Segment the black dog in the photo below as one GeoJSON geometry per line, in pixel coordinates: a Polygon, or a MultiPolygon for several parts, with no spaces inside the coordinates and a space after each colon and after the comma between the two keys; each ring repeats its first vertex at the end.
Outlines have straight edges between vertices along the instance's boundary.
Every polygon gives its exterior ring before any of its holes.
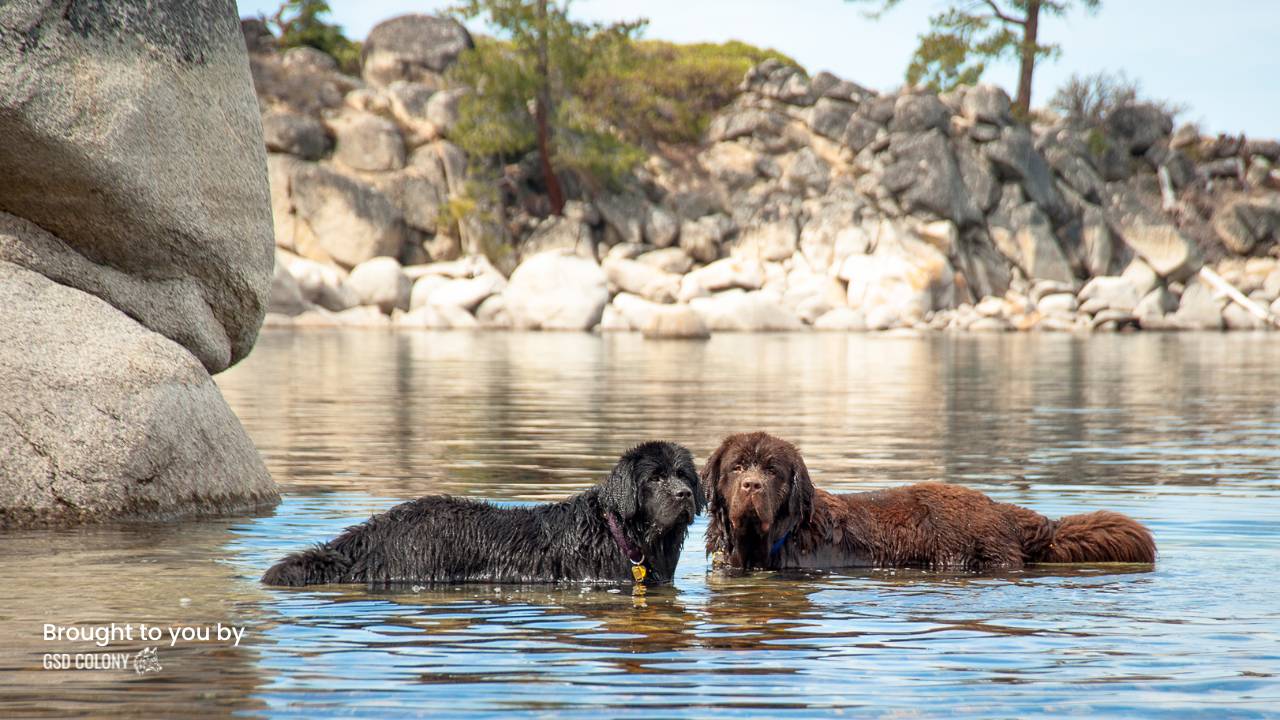
{"type": "Polygon", "coordinates": [[[295,586],[329,583],[459,583],[466,582],[531,583],[573,580],[584,581],[670,583],[689,524],[705,505],[691,454],[684,447],[671,443],[649,441],[626,452],[604,482],[564,501],[530,507],[502,508],[482,502],[443,496],[429,496],[406,502],[349,529],[332,541],[286,557],[264,573],[264,584],[295,586]]]}

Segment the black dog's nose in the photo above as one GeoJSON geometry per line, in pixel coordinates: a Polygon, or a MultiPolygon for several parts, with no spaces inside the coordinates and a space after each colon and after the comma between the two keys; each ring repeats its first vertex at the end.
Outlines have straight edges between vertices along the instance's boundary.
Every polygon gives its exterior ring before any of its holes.
{"type": "Polygon", "coordinates": [[[741,484],[742,489],[747,492],[758,492],[762,490],[763,486],[763,481],[756,479],[744,479],[741,484]]]}
{"type": "Polygon", "coordinates": [[[692,497],[692,492],[689,488],[685,487],[681,487],[674,492],[675,497],[680,500],[686,500],[692,497]]]}

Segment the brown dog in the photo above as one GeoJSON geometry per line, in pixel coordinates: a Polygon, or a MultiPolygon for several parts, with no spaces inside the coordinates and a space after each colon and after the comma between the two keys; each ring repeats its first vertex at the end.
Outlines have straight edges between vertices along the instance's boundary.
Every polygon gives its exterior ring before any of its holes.
{"type": "Polygon", "coordinates": [[[994,501],[980,492],[954,484],[924,483],[879,491],[838,495],[814,488],[800,453],[792,444],[763,432],[729,435],[704,465],[701,476],[710,516],[706,537],[707,554],[721,553],[730,566],[741,568],[919,567],[933,569],[961,569],[1020,568],[1029,563],[1118,562],[1154,563],[1155,545],[1149,530],[1135,520],[1117,513],[1102,511],[1050,520],[1030,509],[994,501]]]}

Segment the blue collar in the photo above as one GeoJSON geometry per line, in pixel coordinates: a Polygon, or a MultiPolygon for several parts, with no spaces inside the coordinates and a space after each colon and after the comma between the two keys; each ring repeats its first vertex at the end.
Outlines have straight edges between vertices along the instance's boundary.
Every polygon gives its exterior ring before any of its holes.
{"type": "Polygon", "coordinates": [[[790,530],[780,538],[772,545],[770,552],[771,557],[778,553],[789,538],[790,530]]]}

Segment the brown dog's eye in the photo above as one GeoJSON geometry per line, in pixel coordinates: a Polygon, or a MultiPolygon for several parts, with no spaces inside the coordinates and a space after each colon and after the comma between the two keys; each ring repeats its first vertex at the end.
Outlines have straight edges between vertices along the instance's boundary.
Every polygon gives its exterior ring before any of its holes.
{"type": "Polygon", "coordinates": [[[736,473],[740,473],[746,470],[742,463],[737,463],[732,466],[731,472],[736,473]]]}

